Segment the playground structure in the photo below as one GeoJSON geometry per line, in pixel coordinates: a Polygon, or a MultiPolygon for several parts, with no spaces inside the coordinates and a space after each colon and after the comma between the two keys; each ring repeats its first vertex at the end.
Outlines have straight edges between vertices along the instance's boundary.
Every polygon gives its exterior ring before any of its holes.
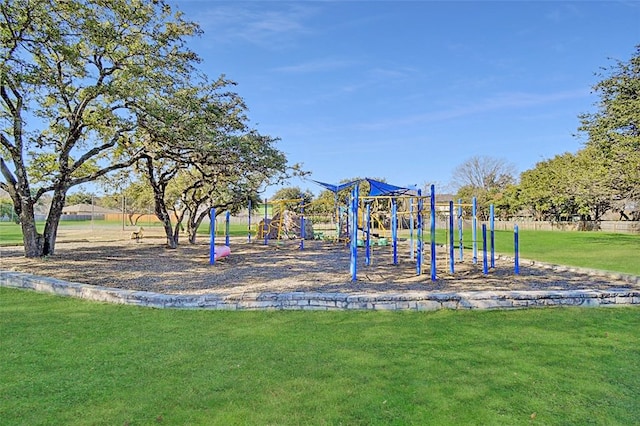
{"type": "MultiPolygon", "coordinates": [[[[477,201],[473,199],[471,204],[463,204],[459,199],[456,206],[452,200],[447,204],[436,204],[435,186],[431,185],[429,195],[423,196],[421,189],[400,187],[365,178],[370,188],[368,195],[359,196],[361,180],[335,185],[315,181],[335,193],[334,213],[317,215],[311,205],[304,205],[302,199],[265,201],[262,207],[264,214],[253,233],[250,213],[248,228],[248,242],[267,244],[271,241],[296,240],[299,249],[303,251],[305,240],[317,240],[348,245],[350,249],[350,271],[353,281],[357,280],[359,249],[364,248],[364,265],[369,266],[372,262],[372,252],[375,246],[390,246],[393,264],[397,265],[399,261],[399,241],[409,241],[409,258],[416,263],[416,275],[421,275],[425,255],[429,253],[431,281],[437,280],[436,261],[437,247],[446,247],[448,252],[449,273],[454,275],[456,259],[461,263],[464,258],[463,224],[465,216],[470,209],[472,238],[472,259],[474,264],[478,263],[479,242],[482,244],[482,259],[483,273],[488,274],[489,268],[495,268],[494,207],[490,205],[489,224],[482,223],[480,240],[478,236],[477,201]],[[436,222],[445,223],[446,244],[436,244],[436,222]],[[338,193],[350,189],[347,205],[340,205],[338,193]],[[428,228],[429,236],[425,238],[424,233],[428,228]],[[455,237],[457,223],[457,240],[455,237]]],[[[519,244],[517,224],[514,228],[514,273],[519,275],[519,244]]],[[[226,229],[226,245],[228,246],[229,213],[227,212],[226,229]]]]}
{"type": "Polygon", "coordinates": [[[265,214],[259,223],[255,235],[256,239],[268,240],[291,239],[303,239],[314,234],[312,222],[305,219],[304,212],[304,206],[301,199],[295,199],[293,200],[277,200],[272,202],[272,207],[275,203],[277,207],[275,212],[270,219],[268,216],[268,209],[269,203],[265,199],[264,208],[265,214]],[[296,212],[287,207],[292,204],[297,207],[296,212]]]}

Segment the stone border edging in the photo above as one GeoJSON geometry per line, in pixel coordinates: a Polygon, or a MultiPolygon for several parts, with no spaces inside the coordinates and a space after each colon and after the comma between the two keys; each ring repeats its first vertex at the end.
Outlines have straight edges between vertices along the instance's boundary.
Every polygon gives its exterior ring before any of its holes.
{"type": "MultiPolygon", "coordinates": [[[[521,258],[519,261],[521,267],[524,266],[533,267],[550,270],[556,272],[563,272],[580,273],[589,276],[605,277],[616,280],[620,280],[632,284],[640,284],[640,276],[618,272],[614,272],[582,267],[560,265],[521,258]]],[[[515,258],[503,255],[498,255],[497,259],[504,259],[513,262],[515,258]]]]}
{"type": "Polygon", "coordinates": [[[507,309],[560,306],[602,307],[640,305],[640,291],[628,289],[547,291],[468,291],[455,293],[417,292],[368,294],[301,292],[273,293],[213,294],[191,295],[167,294],[103,287],[71,282],[19,272],[0,271],[0,286],[12,288],[27,289],[63,296],[80,298],[88,300],[157,308],[229,310],[258,310],[262,309],[281,310],[404,310],[427,311],[442,309],[507,309]]]}

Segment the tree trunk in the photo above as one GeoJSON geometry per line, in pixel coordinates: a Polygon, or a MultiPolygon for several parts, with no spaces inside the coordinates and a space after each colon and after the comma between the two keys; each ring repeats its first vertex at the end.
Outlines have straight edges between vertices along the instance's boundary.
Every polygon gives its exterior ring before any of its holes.
{"type": "Polygon", "coordinates": [[[154,171],[153,159],[148,156],[144,158],[148,174],[147,176],[153,191],[154,197],[154,210],[156,215],[163,225],[164,230],[167,238],[167,248],[176,249],[178,244],[178,239],[176,234],[174,234],[170,216],[164,199],[166,182],[164,184],[156,179],[154,171]]]}
{"type": "MultiPolygon", "coordinates": [[[[176,225],[173,232],[173,238],[177,247],[179,240],[180,224],[176,224],[176,225]]],[[[175,248],[174,246],[173,248],[175,248]]]]}
{"type": "Polygon", "coordinates": [[[163,225],[164,230],[167,238],[167,246],[172,249],[176,249],[178,245],[178,237],[173,231],[173,227],[171,223],[171,219],[164,201],[163,195],[163,191],[157,191],[154,185],[154,191],[155,211],[156,215],[163,225]]]}
{"type": "Polygon", "coordinates": [[[177,245],[179,240],[179,235],[182,228],[182,223],[184,218],[185,210],[184,210],[179,214],[174,209],[174,213],[176,218],[176,224],[173,233],[174,239],[176,243],[177,245]]]}
{"type": "Polygon", "coordinates": [[[25,257],[29,258],[42,257],[43,239],[42,235],[38,233],[35,221],[35,213],[34,208],[35,202],[31,195],[31,191],[26,176],[26,171],[19,160],[13,159],[16,166],[16,176],[13,175],[2,157],[0,157],[0,172],[6,181],[8,191],[13,203],[14,209],[18,217],[22,232],[25,257]]]}
{"type": "Polygon", "coordinates": [[[44,231],[42,256],[54,255],[55,250],[55,245],[57,237],[57,232],[66,197],[66,190],[56,190],[53,195],[50,209],[47,218],[44,231]]]}
{"type": "Polygon", "coordinates": [[[167,237],[167,247],[171,249],[176,249],[178,245],[178,238],[173,232],[171,224],[169,219],[169,223],[163,221],[163,226],[165,230],[165,233],[167,237]]]}
{"type": "Polygon", "coordinates": [[[37,232],[35,221],[35,217],[32,203],[23,203],[21,210],[20,219],[21,227],[23,236],[23,240],[25,257],[30,258],[40,257],[43,256],[43,246],[44,239],[42,235],[37,232]]]}
{"type": "Polygon", "coordinates": [[[189,244],[196,244],[197,228],[194,227],[194,222],[191,217],[191,215],[190,215],[188,220],[187,221],[187,232],[188,240],[189,244]]]}
{"type": "Polygon", "coordinates": [[[203,220],[209,213],[209,209],[203,211],[197,216],[190,214],[188,220],[188,227],[187,227],[189,242],[191,244],[196,244],[197,231],[203,220]]]}
{"type": "Polygon", "coordinates": [[[156,215],[162,223],[167,239],[167,246],[172,249],[176,249],[178,245],[178,240],[177,236],[173,233],[173,228],[170,217],[167,210],[163,199],[156,198],[156,215]]]}

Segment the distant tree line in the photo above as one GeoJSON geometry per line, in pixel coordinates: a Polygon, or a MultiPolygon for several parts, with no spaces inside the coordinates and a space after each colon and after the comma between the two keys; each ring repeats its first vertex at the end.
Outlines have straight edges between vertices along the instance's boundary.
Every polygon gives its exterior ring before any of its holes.
{"type": "Polygon", "coordinates": [[[536,164],[534,168],[523,172],[517,181],[508,162],[488,157],[474,157],[457,168],[454,176],[460,187],[456,196],[468,201],[475,196],[484,210],[490,204],[494,204],[497,215],[506,218],[515,216],[524,211],[537,220],[554,221],[575,219],[598,221],[608,212],[618,212],[621,219],[640,220],[640,46],[637,46],[629,62],[617,61],[597,75],[602,79],[592,89],[599,97],[596,112],[579,115],[581,124],[576,135],[585,138],[584,147],[575,153],[564,153],[536,164]]]}

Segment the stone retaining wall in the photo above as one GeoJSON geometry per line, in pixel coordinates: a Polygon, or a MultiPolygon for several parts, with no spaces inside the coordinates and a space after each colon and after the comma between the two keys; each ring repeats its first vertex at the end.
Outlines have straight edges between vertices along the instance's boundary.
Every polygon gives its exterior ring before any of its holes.
{"type": "Polygon", "coordinates": [[[0,286],[33,290],[47,293],[96,301],[159,308],[203,309],[224,310],[255,310],[259,309],[290,310],[410,310],[420,311],[444,309],[507,309],[558,306],[608,307],[613,306],[640,305],[640,291],[627,289],[555,291],[473,291],[453,293],[419,292],[367,294],[295,292],[281,293],[208,294],[200,295],[173,295],[102,287],[70,282],[18,272],[0,271],[0,286]]]}

